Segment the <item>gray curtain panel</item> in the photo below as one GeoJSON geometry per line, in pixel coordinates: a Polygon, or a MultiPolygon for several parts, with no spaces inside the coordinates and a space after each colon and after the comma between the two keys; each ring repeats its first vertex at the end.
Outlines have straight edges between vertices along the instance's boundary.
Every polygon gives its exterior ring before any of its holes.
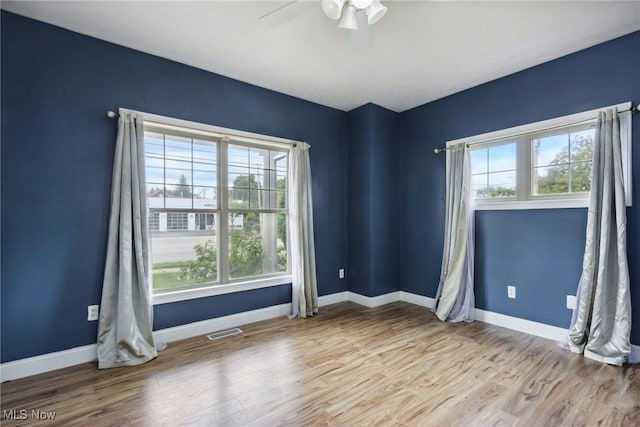
{"type": "Polygon", "coordinates": [[[318,312],[318,299],[313,223],[312,188],[309,152],[310,146],[305,143],[297,143],[290,151],[289,182],[290,187],[289,196],[289,222],[292,283],[292,312],[290,317],[308,317],[318,312]]]}
{"type": "Polygon", "coordinates": [[[157,354],[152,333],[150,302],[148,220],[146,199],[143,133],[143,119],[141,115],[130,113],[121,113],[119,120],[112,179],[112,194],[108,241],[101,305],[98,327],[98,365],[100,369],[141,364],[155,358],[157,354]]]}
{"type": "Polygon", "coordinates": [[[586,243],[583,261],[583,270],[578,287],[576,308],[574,309],[568,337],[568,346],[571,351],[602,362],[619,366],[626,362],[630,352],[631,307],[626,241],[626,216],[625,199],[622,170],[622,161],[619,120],[617,111],[600,112],[597,120],[586,236],[586,243]]]}
{"type": "Polygon", "coordinates": [[[473,200],[471,196],[471,177],[469,148],[464,144],[459,144],[448,149],[447,157],[446,203],[445,234],[443,256],[440,281],[435,299],[435,306],[433,310],[440,320],[449,320],[454,322],[465,321],[473,321],[475,307],[473,274],[474,276],[474,219],[473,200]]]}

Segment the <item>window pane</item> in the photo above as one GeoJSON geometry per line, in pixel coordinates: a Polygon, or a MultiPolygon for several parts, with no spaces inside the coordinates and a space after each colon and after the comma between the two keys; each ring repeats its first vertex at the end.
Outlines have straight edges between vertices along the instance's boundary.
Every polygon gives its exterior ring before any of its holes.
{"type": "Polygon", "coordinates": [[[196,162],[211,164],[217,164],[217,148],[216,143],[210,141],[206,141],[194,139],[193,142],[193,161],[196,162]]]}
{"type": "Polygon", "coordinates": [[[216,215],[212,213],[168,212],[158,212],[150,211],[151,245],[152,243],[153,287],[154,291],[165,291],[218,281],[218,276],[216,228],[216,215]]]}
{"type": "Polygon", "coordinates": [[[591,188],[591,176],[592,162],[582,162],[580,163],[575,163],[571,165],[570,174],[571,172],[571,192],[589,192],[591,188]]]}
{"type": "Polygon", "coordinates": [[[144,132],[145,154],[148,155],[155,155],[164,156],[164,134],[146,131],[144,132]]]}
{"type": "Polygon", "coordinates": [[[533,179],[533,195],[561,194],[587,192],[590,188],[591,163],[593,152],[594,129],[586,129],[584,130],[535,139],[532,142],[533,163],[534,169],[532,173],[533,179]]]}
{"type": "Polygon", "coordinates": [[[261,171],[264,169],[269,167],[269,150],[265,149],[260,149],[251,147],[249,155],[249,164],[251,168],[256,169],[261,171]]]}
{"type": "Polygon", "coordinates": [[[165,135],[165,159],[182,160],[191,161],[192,157],[191,152],[191,138],[182,137],[171,135],[165,135]]]}
{"type": "Polygon", "coordinates": [[[274,162],[276,166],[276,170],[279,172],[284,172],[286,176],[286,174],[288,170],[288,156],[283,152],[275,152],[275,160],[274,162]]]}
{"type": "Polygon", "coordinates": [[[276,194],[276,202],[275,206],[272,206],[272,208],[279,209],[286,209],[287,205],[287,192],[285,191],[277,191],[276,194]]]}
{"type": "Polygon", "coordinates": [[[254,189],[261,189],[266,188],[264,175],[260,174],[260,175],[251,173],[249,177],[248,184],[249,184],[249,188],[254,189]]]}
{"type": "Polygon", "coordinates": [[[561,165],[535,168],[533,172],[533,191],[535,195],[552,194],[567,193],[569,188],[569,166],[565,164],[561,165]]]}
{"type": "Polygon", "coordinates": [[[516,175],[515,171],[509,171],[507,172],[502,172],[490,173],[488,177],[489,183],[489,197],[495,198],[510,197],[516,197],[516,175]]]}
{"type": "Polygon", "coordinates": [[[248,192],[249,200],[249,208],[254,209],[265,209],[269,207],[266,205],[267,201],[265,199],[265,194],[263,190],[250,189],[248,192]]]}
{"type": "Polygon", "coordinates": [[[164,194],[165,196],[164,186],[161,184],[157,184],[147,183],[147,202],[149,208],[164,208],[164,199],[165,201],[164,194]]]}
{"type": "Polygon", "coordinates": [[[562,164],[569,162],[569,151],[568,138],[566,134],[534,139],[532,142],[533,150],[533,156],[532,163],[533,167],[562,164]]]}
{"type": "Polygon", "coordinates": [[[261,195],[259,190],[256,189],[261,187],[256,180],[254,175],[238,175],[236,178],[234,187],[229,190],[230,195],[229,204],[230,208],[235,209],[243,207],[252,208],[260,208],[262,205],[260,199],[261,195]]]}
{"type": "Polygon", "coordinates": [[[470,152],[471,162],[472,174],[486,173],[488,170],[488,160],[487,155],[488,151],[485,147],[484,149],[475,149],[470,152]]]}
{"type": "Polygon", "coordinates": [[[194,164],[193,179],[193,185],[204,186],[216,186],[216,171],[215,167],[209,170],[205,170],[195,169],[204,165],[200,164],[194,164]]]}
{"type": "Polygon", "coordinates": [[[192,197],[193,193],[191,185],[179,184],[177,185],[167,185],[165,188],[165,207],[170,208],[192,208],[192,197]]]}
{"type": "Polygon", "coordinates": [[[230,209],[245,209],[249,208],[249,189],[233,188],[228,190],[228,204],[230,209]]]}
{"type": "Polygon", "coordinates": [[[158,156],[150,155],[146,155],[145,160],[145,166],[148,168],[163,168],[164,166],[164,160],[162,157],[158,156]]]}
{"type": "Polygon", "coordinates": [[[217,187],[213,187],[193,186],[193,207],[196,209],[215,209],[217,206],[217,187]]]}
{"type": "Polygon", "coordinates": [[[287,270],[286,225],[286,214],[271,214],[246,212],[244,213],[233,213],[229,215],[229,270],[231,279],[253,277],[287,270]]]}
{"type": "Polygon", "coordinates": [[[488,186],[487,182],[488,178],[487,174],[472,175],[472,191],[476,198],[484,198],[489,197],[488,186]]]}
{"type": "Polygon", "coordinates": [[[172,184],[191,185],[191,171],[188,169],[173,169],[165,168],[165,182],[168,184],[172,184]]]}
{"type": "MultiPolygon", "coordinates": [[[[234,209],[278,209],[278,197],[275,190],[286,191],[287,185],[287,153],[283,151],[250,147],[250,148],[234,145],[229,145],[228,185],[230,189],[229,196],[229,208],[234,209]]],[[[282,205],[281,210],[287,205],[282,205]]],[[[286,202],[283,197],[281,200],[286,202]]]]}
{"type": "Polygon", "coordinates": [[[248,168],[249,164],[249,154],[248,156],[249,148],[247,147],[239,146],[230,144],[228,147],[228,159],[229,169],[231,172],[231,166],[239,166],[243,167],[248,168]]]}
{"type": "Polygon", "coordinates": [[[571,133],[570,136],[570,140],[571,162],[579,162],[586,161],[591,162],[593,157],[593,143],[595,135],[595,129],[589,129],[583,131],[571,133]]]}
{"type": "Polygon", "coordinates": [[[509,143],[488,148],[488,172],[507,171],[511,171],[516,169],[516,143],[509,143]]]}
{"type": "Polygon", "coordinates": [[[164,168],[147,167],[146,170],[146,178],[147,182],[156,183],[160,183],[160,184],[164,183],[164,168]]]}

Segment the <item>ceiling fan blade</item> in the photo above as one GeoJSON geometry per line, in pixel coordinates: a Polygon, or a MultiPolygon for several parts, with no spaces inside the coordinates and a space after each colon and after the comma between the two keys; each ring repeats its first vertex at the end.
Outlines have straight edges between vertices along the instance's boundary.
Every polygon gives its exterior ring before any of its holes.
{"type": "Polygon", "coordinates": [[[269,17],[270,16],[281,11],[286,8],[298,2],[298,0],[292,0],[264,14],[258,18],[258,20],[262,20],[269,17]]]}
{"type": "Polygon", "coordinates": [[[292,0],[294,1],[289,1],[272,10],[267,12],[258,18],[258,20],[267,24],[273,27],[278,27],[285,24],[290,21],[299,17],[313,9],[313,8],[318,6],[317,3],[298,0],[292,0]]]}

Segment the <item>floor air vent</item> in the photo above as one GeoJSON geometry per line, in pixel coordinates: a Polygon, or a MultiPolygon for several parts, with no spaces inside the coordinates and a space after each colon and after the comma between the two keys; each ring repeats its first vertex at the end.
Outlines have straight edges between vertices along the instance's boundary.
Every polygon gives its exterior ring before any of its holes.
{"type": "Polygon", "coordinates": [[[243,332],[241,329],[237,328],[232,328],[234,329],[230,329],[213,333],[208,335],[207,336],[208,339],[213,341],[222,338],[230,336],[239,334],[243,332]]]}

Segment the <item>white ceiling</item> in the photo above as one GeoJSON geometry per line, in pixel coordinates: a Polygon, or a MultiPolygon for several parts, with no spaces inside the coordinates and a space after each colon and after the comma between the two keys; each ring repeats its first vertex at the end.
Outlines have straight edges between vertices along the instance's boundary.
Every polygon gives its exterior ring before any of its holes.
{"type": "Polygon", "coordinates": [[[382,0],[389,8],[387,15],[375,25],[354,32],[341,29],[324,15],[319,1],[301,0],[263,19],[259,17],[291,1],[1,1],[3,9],[75,31],[304,99],[343,110],[349,110],[369,102],[399,112],[640,29],[640,1],[601,1],[597,2],[565,1],[451,2],[382,0]]]}

